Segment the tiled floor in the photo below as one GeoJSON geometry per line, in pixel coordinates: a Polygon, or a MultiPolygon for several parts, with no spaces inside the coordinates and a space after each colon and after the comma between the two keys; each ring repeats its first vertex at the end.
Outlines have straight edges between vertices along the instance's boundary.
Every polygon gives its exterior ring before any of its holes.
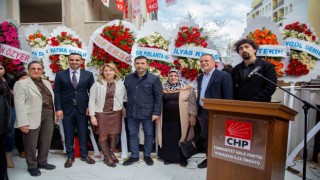
{"type": "MultiPolygon", "coordinates": [[[[185,168],[177,164],[164,165],[162,161],[157,159],[154,155],[153,159],[156,163],[152,166],[147,166],[142,159],[137,163],[131,166],[123,166],[120,164],[114,168],[109,167],[104,164],[101,159],[96,159],[97,163],[93,165],[89,165],[77,158],[72,167],[67,169],[63,166],[66,159],[65,155],[50,153],[48,162],[57,166],[56,170],[47,171],[49,170],[41,170],[42,175],[38,177],[31,177],[27,171],[25,159],[18,158],[17,152],[14,152],[15,169],[9,169],[9,179],[12,180],[80,180],[150,180],[204,180],[206,177],[206,169],[198,169],[196,164],[202,161],[204,154],[198,154],[191,158],[187,167],[185,168]]],[[[285,180],[300,180],[301,178],[286,171],[285,180]]],[[[307,178],[315,180],[318,178],[312,174],[308,168],[307,178]]],[[[294,168],[298,170],[302,167],[301,162],[297,162],[297,164],[294,168]]],[[[313,172],[320,174],[320,169],[318,168],[313,172]]]]}

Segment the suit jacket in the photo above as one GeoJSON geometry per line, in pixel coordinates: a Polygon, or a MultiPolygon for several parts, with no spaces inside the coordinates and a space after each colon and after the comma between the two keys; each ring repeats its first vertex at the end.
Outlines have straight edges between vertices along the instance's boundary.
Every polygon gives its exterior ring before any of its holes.
{"type": "Polygon", "coordinates": [[[76,90],[73,86],[71,81],[69,69],[65,70],[64,70],[57,73],[55,78],[54,85],[55,105],[56,111],[61,110],[62,110],[64,114],[70,114],[73,108],[74,104],[74,100],[76,101],[76,105],[81,114],[85,114],[88,106],[89,96],[89,92],[91,87],[94,82],[94,78],[92,73],[88,71],[80,69],[80,78],[77,85],[76,90]]]}
{"type": "MultiPolygon", "coordinates": [[[[24,80],[17,81],[14,86],[14,101],[16,113],[16,118],[15,127],[20,127],[24,126],[29,125],[29,129],[37,129],[40,125],[41,121],[42,103],[42,95],[38,89],[36,85],[30,77],[29,77],[24,80]]],[[[46,80],[42,80],[51,93],[53,102],[54,102],[54,98],[53,93],[52,86],[50,82],[46,80]]]]}
{"type": "MultiPolygon", "coordinates": [[[[224,99],[233,99],[233,85],[231,76],[229,73],[221,71],[217,69],[215,69],[210,79],[204,96],[205,98],[224,99]]],[[[197,78],[198,86],[198,97],[197,101],[198,105],[198,112],[202,112],[202,108],[199,103],[201,88],[202,81],[203,77],[203,74],[197,78]]]]}

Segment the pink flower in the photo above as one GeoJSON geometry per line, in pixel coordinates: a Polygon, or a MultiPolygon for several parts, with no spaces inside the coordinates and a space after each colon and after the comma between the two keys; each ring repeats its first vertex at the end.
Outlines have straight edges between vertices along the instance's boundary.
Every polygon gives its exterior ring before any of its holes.
{"type": "Polygon", "coordinates": [[[24,70],[24,67],[22,66],[18,66],[17,69],[18,72],[20,72],[24,70]]]}
{"type": "Polygon", "coordinates": [[[13,26],[12,26],[11,27],[10,26],[8,30],[10,33],[14,33],[13,32],[17,33],[17,29],[13,26]]]}
{"type": "Polygon", "coordinates": [[[4,42],[5,40],[6,39],[2,36],[0,36],[0,43],[4,42]]]}
{"type": "Polygon", "coordinates": [[[7,31],[9,28],[10,23],[9,25],[9,23],[5,21],[5,23],[4,21],[1,25],[0,23],[1,27],[1,28],[3,31],[7,31]]]}
{"type": "Polygon", "coordinates": [[[15,59],[14,61],[13,59],[13,64],[17,65],[21,64],[21,61],[19,59],[15,59]]]}
{"type": "Polygon", "coordinates": [[[8,36],[10,35],[9,32],[3,32],[3,36],[7,37],[8,36]]]}
{"type": "Polygon", "coordinates": [[[8,42],[10,42],[14,39],[10,36],[6,36],[6,41],[8,42]]]}
{"type": "Polygon", "coordinates": [[[5,21],[1,24],[3,27],[11,25],[10,24],[10,23],[6,21],[5,21]]]}
{"type": "Polygon", "coordinates": [[[13,32],[9,35],[12,35],[10,36],[14,38],[19,36],[18,35],[16,32],[13,32]]]}

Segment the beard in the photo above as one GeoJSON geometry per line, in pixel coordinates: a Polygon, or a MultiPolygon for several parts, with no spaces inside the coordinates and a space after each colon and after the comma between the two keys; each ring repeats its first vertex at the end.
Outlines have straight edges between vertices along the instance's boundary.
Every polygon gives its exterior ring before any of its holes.
{"type": "Polygon", "coordinates": [[[249,53],[245,52],[243,52],[242,56],[243,60],[249,60],[251,57],[249,53]]]}

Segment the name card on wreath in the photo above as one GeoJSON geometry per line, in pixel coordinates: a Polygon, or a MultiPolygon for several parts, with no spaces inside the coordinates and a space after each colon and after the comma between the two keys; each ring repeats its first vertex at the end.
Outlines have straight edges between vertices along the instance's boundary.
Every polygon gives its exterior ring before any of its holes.
{"type": "Polygon", "coordinates": [[[320,59],[320,46],[315,44],[316,43],[301,40],[294,38],[287,38],[286,41],[286,46],[288,46],[293,49],[303,51],[312,55],[318,59],[320,59]]]}
{"type": "Polygon", "coordinates": [[[174,48],[172,53],[171,51],[171,55],[174,56],[180,56],[190,58],[200,59],[201,55],[206,54],[211,54],[214,58],[214,60],[218,61],[220,57],[217,51],[215,50],[200,47],[190,46],[182,46],[178,48],[174,48]]]}
{"type": "Polygon", "coordinates": [[[135,48],[133,50],[135,56],[144,56],[148,58],[149,59],[157,60],[167,62],[173,62],[173,60],[169,52],[162,49],[158,49],[154,48],[134,46],[135,48]]]}
{"type": "Polygon", "coordinates": [[[2,55],[8,58],[15,59],[17,59],[21,61],[22,62],[29,63],[31,59],[31,55],[30,53],[14,47],[4,44],[0,43],[0,55],[2,55]]]}
{"type": "Polygon", "coordinates": [[[67,45],[62,45],[64,46],[56,46],[50,47],[48,48],[49,54],[54,55],[60,54],[65,55],[69,55],[71,53],[77,53],[81,55],[83,57],[81,58],[86,58],[88,56],[87,51],[82,49],[67,45]]]}
{"type": "Polygon", "coordinates": [[[258,50],[257,52],[257,56],[261,56],[276,57],[287,57],[287,48],[285,46],[273,45],[260,45],[258,50]]]}
{"type": "Polygon", "coordinates": [[[31,48],[32,52],[33,55],[39,58],[43,58],[45,56],[46,52],[46,50],[42,48],[31,48]]]}
{"type": "Polygon", "coordinates": [[[131,62],[131,55],[127,53],[121,49],[117,47],[105,39],[100,35],[98,33],[94,33],[91,37],[90,39],[100,48],[104,49],[105,51],[114,57],[126,63],[130,64],[131,62]]]}

